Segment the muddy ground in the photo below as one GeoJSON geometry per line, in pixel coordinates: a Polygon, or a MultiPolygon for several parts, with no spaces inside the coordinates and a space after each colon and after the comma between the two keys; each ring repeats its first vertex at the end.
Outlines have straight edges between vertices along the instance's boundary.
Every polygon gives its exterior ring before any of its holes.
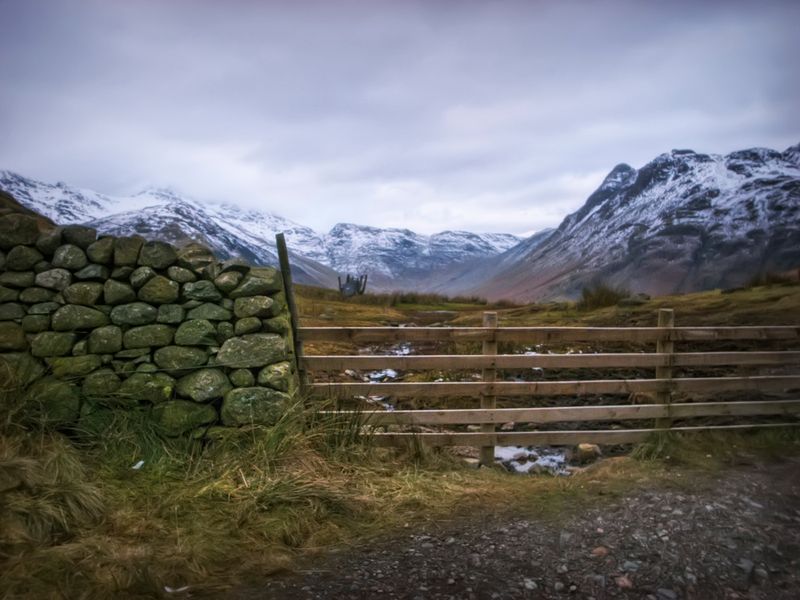
{"type": "Polygon", "coordinates": [[[578,598],[584,599],[633,598],[653,600],[704,599],[800,599],[800,460],[793,459],[777,464],[758,464],[729,468],[715,476],[690,480],[676,470],[675,485],[641,492],[616,500],[598,499],[594,508],[578,509],[554,522],[517,515],[506,516],[454,515],[453,521],[362,547],[343,549],[300,565],[295,573],[274,576],[225,593],[225,597],[247,600],[264,599],[475,599],[578,598]]]}

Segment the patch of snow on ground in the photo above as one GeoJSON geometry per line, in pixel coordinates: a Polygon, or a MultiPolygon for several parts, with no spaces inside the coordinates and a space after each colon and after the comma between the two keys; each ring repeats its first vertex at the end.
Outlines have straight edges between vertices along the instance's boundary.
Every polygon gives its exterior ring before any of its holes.
{"type": "Polygon", "coordinates": [[[539,471],[543,469],[555,475],[570,475],[567,468],[566,451],[562,449],[510,446],[495,446],[495,460],[518,473],[528,473],[532,471],[539,471]]]}

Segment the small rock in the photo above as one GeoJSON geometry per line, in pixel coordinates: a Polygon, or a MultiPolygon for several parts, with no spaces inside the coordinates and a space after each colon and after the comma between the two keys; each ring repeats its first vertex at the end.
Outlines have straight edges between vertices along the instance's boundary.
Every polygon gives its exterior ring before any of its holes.
{"type": "Polygon", "coordinates": [[[630,579],[628,575],[622,575],[615,578],[615,584],[621,589],[633,589],[633,583],[631,579],[630,579]]]}
{"type": "Polygon", "coordinates": [[[601,558],[606,557],[609,553],[609,549],[603,546],[598,546],[591,551],[591,555],[596,558],[601,558]]]}
{"type": "Polygon", "coordinates": [[[554,589],[556,592],[560,592],[564,590],[565,588],[565,584],[559,581],[556,581],[554,585],[554,589]]]}

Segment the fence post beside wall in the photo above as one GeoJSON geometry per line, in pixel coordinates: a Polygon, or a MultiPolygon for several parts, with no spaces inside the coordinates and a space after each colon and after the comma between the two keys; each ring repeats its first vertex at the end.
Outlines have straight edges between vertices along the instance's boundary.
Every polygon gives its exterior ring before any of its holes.
{"type": "Polygon", "coordinates": [[[298,321],[299,317],[295,299],[289,257],[284,234],[279,232],[276,236],[276,245],[278,253],[279,265],[284,286],[284,290],[290,314],[291,322],[291,328],[295,361],[295,365],[301,387],[307,385],[306,375],[303,369],[302,357],[303,351],[303,343],[298,334],[298,321]]]}
{"type": "MultiPolygon", "coordinates": [[[[482,446],[480,450],[480,464],[483,466],[492,466],[494,463],[494,444],[490,446],[482,446]]],[[[497,347],[496,334],[493,334],[491,339],[483,342],[482,351],[484,355],[497,355],[497,347]]],[[[481,409],[492,409],[496,408],[496,396],[492,393],[483,393],[481,399],[481,409]]],[[[498,324],[497,312],[483,312],[483,327],[496,328],[498,324]]],[[[482,381],[491,383],[495,382],[497,373],[494,364],[490,367],[484,368],[482,372],[482,381]]],[[[481,426],[482,432],[495,433],[495,424],[484,424],[481,426]]]]}
{"type": "MultiPolygon", "coordinates": [[[[671,331],[667,331],[657,342],[657,353],[670,355],[666,366],[656,367],[656,379],[670,380],[673,376],[673,362],[674,344],[671,331]]],[[[660,309],[658,313],[658,327],[670,329],[674,327],[674,309],[660,309]]],[[[671,390],[664,390],[656,393],[656,400],[657,404],[664,404],[671,405],[672,399],[672,394],[671,390]]],[[[669,418],[659,419],[656,422],[656,428],[670,428],[673,420],[669,418]]]]}

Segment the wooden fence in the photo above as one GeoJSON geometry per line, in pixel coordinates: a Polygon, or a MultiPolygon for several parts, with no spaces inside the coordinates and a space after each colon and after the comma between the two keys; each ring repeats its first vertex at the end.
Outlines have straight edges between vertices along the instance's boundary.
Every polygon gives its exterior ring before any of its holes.
{"type": "Polygon", "coordinates": [[[790,393],[800,391],[800,350],[760,350],[712,352],[675,352],[675,342],[753,342],[757,340],[782,340],[786,346],[800,339],[800,326],[729,327],[674,327],[673,310],[661,309],[656,327],[498,327],[496,313],[485,313],[483,327],[298,327],[298,347],[315,342],[344,342],[358,345],[377,342],[482,342],[482,354],[388,356],[384,355],[300,355],[299,365],[311,395],[339,399],[376,395],[419,398],[463,397],[475,399],[475,409],[373,411],[364,416],[371,425],[416,427],[427,426],[425,431],[396,431],[376,434],[375,438],[381,445],[401,445],[413,438],[430,445],[468,445],[481,447],[481,463],[492,463],[494,444],[530,445],[535,444],[558,445],[582,442],[609,444],[639,442],[655,431],[688,431],[797,425],[796,416],[800,414],[800,398],[739,401],[671,401],[675,393],[696,394],[738,391],[790,393]],[[355,370],[390,370],[481,370],[482,381],[452,382],[315,382],[314,374],[355,370]],[[549,369],[655,369],[654,378],[551,381],[498,381],[498,370],[549,369]],[[497,397],[583,396],[592,394],[650,394],[653,403],[586,406],[496,408],[497,397]],[[632,352],[569,354],[497,354],[499,342],[558,345],[577,342],[654,344],[653,352],[632,352]],[[565,431],[495,431],[496,425],[509,422],[532,426],[576,422],[613,422],[654,419],[656,425],[650,428],[565,431]],[[718,367],[781,368],[780,374],[701,377],[674,377],[676,369],[718,367]],[[673,420],[702,417],[783,415],[789,417],[780,422],[721,425],[672,425],[673,420]],[[481,431],[430,431],[445,426],[480,425],[481,431]]]}

